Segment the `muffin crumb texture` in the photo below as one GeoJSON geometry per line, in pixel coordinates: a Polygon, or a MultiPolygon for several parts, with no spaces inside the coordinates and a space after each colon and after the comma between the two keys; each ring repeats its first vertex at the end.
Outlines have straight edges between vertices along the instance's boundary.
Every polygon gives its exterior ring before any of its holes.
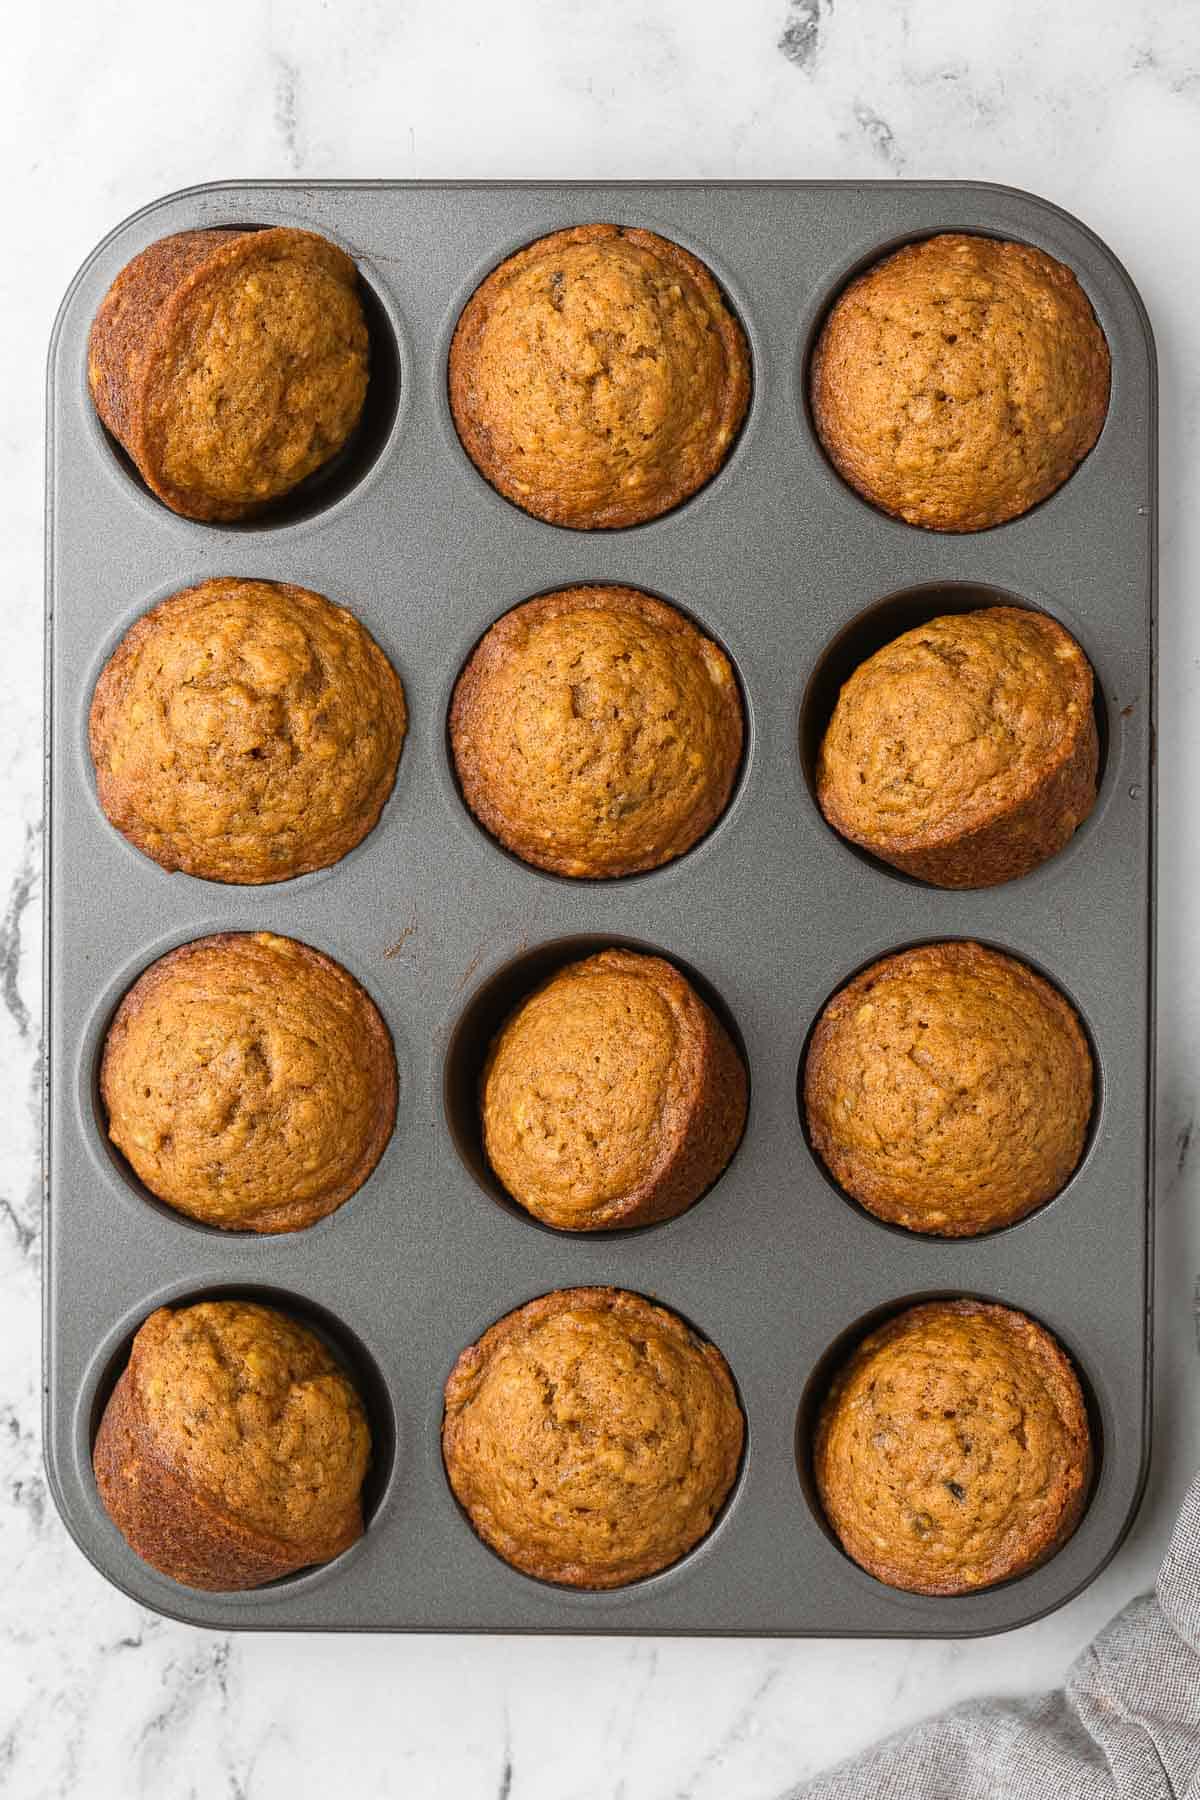
{"type": "Polygon", "coordinates": [[[287,493],[333,457],[348,440],[362,412],[368,381],[368,335],[353,262],[337,246],[314,233],[282,227],[246,232],[225,229],[183,232],[151,244],[120,272],[100,305],[89,340],[88,378],[98,415],[131,457],[149,488],[172,510],[200,521],[232,521],[252,515],[287,493]]]}
{"type": "Polygon", "coordinates": [[[488,1159],[507,1192],[541,1221],[561,1229],[594,1230],[646,1224],[682,1213],[715,1181],[732,1154],[743,1130],[747,1100],[746,1070],[726,1030],[684,977],[664,959],[623,950],[609,950],[560,970],[520,1005],[499,1032],[487,1055],[481,1084],[483,1136],[488,1159]]]}
{"type": "Polygon", "coordinates": [[[317,594],[289,584],[219,577],[160,602],[128,631],[97,681],[90,717],[90,741],[101,806],[118,831],[165,868],[207,879],[242,885],[278,881],[332,865],[370,833],[391,790],[406,729],[403,687],[386,657],[353,615],[317,594]]]}
{"type": "Polygon", "coordinates": [[[745,338],[708,269],[679,245],[643,230],[600,224],[562,231],[531,243],[495,269],[476,290],[458,322],[449,358],[449,393],[456,427],[466,450],[487,480],[507,498],[541,520],[582,529],[625,527],[657,517],[680,503],[715,475],[731,449],[750,399],[750,360],[745,338]]]}
{"type": "Polygon", "coordinates": [[[193,1588],[247,1589],[338,1555],[363,1533],[360,1492],[371,1454],[369,1429],[362,1403],[354,1387],[314,1333],[271,1308],[245,1301],[221,1300],[153,1312],[136,1334],[129,1362],[106,1407],[95,1443],[94,1466],[102,1503],[134,1551],[161,1572],[193,1588]]]}
{"type": "Polygon", "coordinates": [[[835,303],[814,352],[811,392],[815,428],[841,475],[868,501],[913,525],[954,533],[984,529],[1017,517],[1060,488],[1093,446],[1103,426],[1109,400],[1110,356],[1104,335],[1077,278],[1066,266],[1032,246],[968,234],[944,234],[901,248],[852,281],[835,303]]]}
{"type": "Polygon", "coordinates": [[[927,945],[881,960],[853,979],[830,1000],[814,1031],[805,1066],[804,1101],[813,1146],[841,1187],[875,1215],[911,1230],[945,1236],[970,1236],[1013,1223],[1061,1191],[1081,1158],[1093,1103],[1093,1066],[1088,1042],[1074,1010],[1059,991],[1019,960],[965,940],[927,945]]]}
{"type": "Polygon", "coordinates": [[[842,689],[821,747],[817,775],[818,800],[828,822],[844,836],[910,875],[948,889],[984,887],[1023,876],[1062,848],[1094,807],[1099,753],[1091,669],[1079,645],[1056,621],[1026,608],[1002,606],[935,618],[889,642],[859,666],[842,689]]]}
{"type": "Polygon", "coordinates": [[[453,754],[465,800],[479,821],[514,854],[537,867],[572,877],[616,877],[659,867],[686,852],[711,828],[728,804],[741,759],[744,719],[737,681],[727,655],[672,606],[632,589],[600,586],[565,589],[527,601],[500,618],[476,647],[457,683],[449,717],[453,754]]]}
{"type": "Polygon", "coordinates": [[[697,1338],[676,1315],[637,1296],[614,1288],[583,1288],[549,1294],[504,1317],[460,1356],[446,1386],[442,1449],[451,1486],[482,1540],[522,1573],[565,1585],[594,1589],[613,1588],[656,1572],[676,1561],[704,1537],[734,1485],[745,1430],[732,1379],[719,1350],[697,1338]]]}
{"type": "Polygon", "coordinates": [[[188,943],[153,963],[126,994],[108,1032],[101,1067],[101,1090],[110,1137],[151,1192],[179,1212],[222,1229],[279,1232],[301,1229],[335,1210],[361,1186],[377,1163],[393,1130],[397,1093],[395,1061],[388,1029],[368,995],[340,965],[295,940],[260,934],[222,934],[188,943]]]}
{"type": "Polygon", "coordinates": [[[1092,1470],[1089,1428],[1080,1383],[1068,1359],[1047,1330],[1014,1309],[967,1300],[923,1304],[903,1313],[866,1338],[836,1377],[820,1413],[814,1445],[814,1472],[822,1505],[847,1554],[887,1585],[933,1595],[965,1594],[1026,1573],[1050,1557],[1074,1531],[1086,1502],[1092,1470]]]}

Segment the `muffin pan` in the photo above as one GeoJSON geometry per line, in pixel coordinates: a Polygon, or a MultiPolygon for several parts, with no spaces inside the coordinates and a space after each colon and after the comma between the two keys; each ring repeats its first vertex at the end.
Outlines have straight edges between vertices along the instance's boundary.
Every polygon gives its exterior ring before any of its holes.
{"type": "Polygon", "coordinates": [[[1086,227],[1032,195],[975,184],[442,185],[227,183],[159,200],[120,227],[91,255],[63,302],[50,353],[48,414],[48,684],[46,1462],[59,1509],[84,1552],[122,1590],[162,1613],[217,1628],[949,1636],[1012,1628],[1058,1606],[1096,1576],[1132,1521],[1149,1444],[1153,1052],[1155,373],[1150,327],[1128,276],[1086,227]],[[278,578],[314,588],[357,613],[403,677],[411,720],[395,790],[374,833],[335,868],[264,888],[233,888],[166,873],[128,846],[99,813],[85,737],[92,686],[124,630],[154,602],[208,575],[278,578]],[[667,517],[629,530],[577,533],[528,518],[487,486],[457,442],[446,399],[446,349],[463,303],[493,265],[535,236],[591,219],[643,225],[683,243],[711,267],[741,317],[753,352],[754,394],[740,442],[710,485],[667,517]],[[439,1449],[442,1386],[458,1352],[502,1314],[549,1289],[596,1282],[660,1298],[718,1344],[747,1411],[748,1442],[737,1486],[710,1537],[674,1568],[614,1593],[573,1593],[518,1575],[477,1540],[449,1491],[439,1449]],[[339,1212],[305,1232],[263,1239],[200,1228],[153,1202],[105,1140],[95,1085],[105,1026],[131,980],[164,950],[212,931],[264,928],[307,941],[342,962],[379,1004],[394,1036],[401,1087],[395,1134],[372,1178],[339,1212]],[[950,228],[1039,244],[1079,274],[1113,351],[1111,408],[1097,447],[1060,491],[1022,519],[972,536],[935,536],[875,513],[836,476],[815,441],[804,398],[806,359],[824,311],[849,277],[899,243],[950,228]],[[660,871],[610,882],[566,881],[521,865],[475,825],[458,794],[445,741],[449,695],[463,662],[488,625],[521,599],[562,585],[607,581],[645,588],[688,611],[732,656],[744,691],[749,729],[744,768],[726,815],[694,851],[660,871]],[[871,1219],[835,1188],[806,1144],[796,1087],[806,1036],[827,997],[865,963],[915,942],[971,936],[1024,958],[1062,988],[1086,1022],[1097,1060],[1097,1106],[1084,1162],[1059,1198],[1007,1230],[955,1243],[919,1238],[871,1219]],[[808,1437],[831,1361],[885,1314],[932,1295],[971,1295],[1015,1305],[1048,1325],[1078,1365],[1091,1405],[1100,1466],[1082,1525],[1051,1562],[1006,1586],[949,1600],[888,1590],[835,1545],[813,1502],[808,1437]],[[376,376],[361,433],[331,468],[252,524],[220,527],[176,518],[148,493],[95,417],[86,392],[86,335],[116,271],[152,239],[190,226],[294,224],[326,233],[356,257],[366,288],[376,376]],[[91,1436],[137,1325],[156,1305],[224,1293],[255,1294],[315,1324],[358,1374],[376,1435],[365,1539],[334,1563],[244,1595],[201,1594],[164,1580],[131,1553],[100,1508],[90,1466],[91,1436]],[[878,644],[923,618],[1001,598],[1048,610],[1079,640],[1096,670],[1102,765],[1097,808],[1064,852],[1021,881],[983,891],[941,892],[890,871],[830,832],[811,798],[812,759],[841,678],[878,644]],[[554,966],[613,942],[672,957],[730,1021],[749,1061],[751,1113],[740,1150],[709,1194],[674,1222],[608,1235],[554,1233],[506,1202],[483,1164],[470,1092],[489,1034],[516,998],[554,966]]]}

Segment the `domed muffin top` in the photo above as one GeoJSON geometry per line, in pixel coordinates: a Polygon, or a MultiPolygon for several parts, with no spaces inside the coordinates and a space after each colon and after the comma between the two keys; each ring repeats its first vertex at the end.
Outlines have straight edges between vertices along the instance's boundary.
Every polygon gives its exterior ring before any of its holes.
{"type": "Polygon", "coordinates": [[[216,230],[184,232],[150,245],[120,272],[96,314],[89,345],[89,384],[101,419],[127,449],[151,489],[173,510],[203,521],[246,517],[290,490],[330,459],[348,439],[361,414],[368,381],[368,336],[352,260],[334,244],[314,233],[279,227],[258,231],[216,230]]]}
{"type": "Polygon", "coordinates": [[[1052,792],[1053,812],[1036,832],[1022,816],[1020,840],[1001,847],[1007,875],[1021,872],[1031,856],[1040,861],[1070,836],[1095,798],[1096,737],[1092,671],[1079,645],[1055,620],[1027,608],[1000,606],[935,618],[887,643],[857,668],[842,689],[820,750],[817,781],[820,807],[831,824],[846,836],[901,866],[921,853],[958,850],[964,866],[986,855],[983,834],[1052,792]],[[1077,785],[1071,774],[1078,758],[1086,764],[1077,785]]]}
{"type": "Polygon", "coordinates": [[[391,1136],[397,1097],[395,1060],[388,1030],[370,997],[342,967],[306,945],[274,935],[226,933],[187,943],[153,963],[126,994],[108,1031],[101,1067],[101,1089],[111,1139],[152,1193],[177,1210],[210,1225],[267,1232],[299,1230],[336,1209],[366,1181],[391,1136]]]}
{"type": "Polygon", "coordinates": [[[614,1288],[580,1288],[548,1294],[500,1320],[460,1356],[446,1385],[443,1449],[451,1486],[483,1540],[520,1571],[550,1581],[585,1588],[614,1588],[669,1566],[705,1535],[734,1484],[745,1428],[731,1377],[719,1350],[697,1338],[676,1315],[637,1296],[614,1288]]]}
{"type": "Polygon", "coordinates": [[[335,1534],[348,1508],[356,1505],[369,1458],[370,1436],[361,1400],[351,1383],[313,1332],[271,1308],[245,1301],[221,1300],[154,1312],[138,1333],[128,1371],[141,1421],[153,1442],[154,1453],[233,1518],[291,1544],[335,1534]]]}
{"type": "Polygon", "coordinates": [[[721,1171],[738,1142],[745,1116],[747,1077],[727,1033],[684,977],[666,959],[613,948],[560,970],[523,1002],[507,1020],[489,1049],[480,1083],[485,1151],[502,1184],[519,1203],[545,1222],[562,1229],[608,1229],[671,1217],[690,1205],[721,1171]]]}
{"type": "Polygon", "coordinates": [[[407,723],[403,688],[386,657],[353,615],[316,594],[290,584],[219,577],[160,602],[130,628],[100,676],[91,706],[90,741],[102,808],[118,830],[165,867],[210,880],[246,884],[283,880],[334,863],[370,832],[392,787],[407,723]]]}
{"type": "Polygon", "coordinates": [[[712,826],[728,802],[741,758],[744,716],[737,681],[727,655],[674,608],[637,590],[603,585],[565,589],[530,600],[506,613],[484,636],[458,679],[451,708],[450,731],[456,767],[466,801],[481,823],[520,858],[546,870],[574,877],[613,877],[658,867],[685,852],[712,826]]]}
{"type": "Polygon", "coordinates": [[[912,524],[943,531],[974,531],[1015,518],[1057,490],[1095,443],[1107,413],[1110,378],[1109,348],[1085,294],[1069,268],[1032,246],[968,234],[943,234],[904,247],[871,267],[840,294],[820,334],[812,363],[811,398],[817,432],[840,474],[869,501],[912,524]]]}
{"type": "Polygon", "coordinates": [[[456,426],[467,451],[489,482],[514,503],[543,520],[578,528],[624,527],[656,517],[680,503],[710,478],[728,456],[750,399],[750,360],[744,336],[707,267],[680,246],[645,230],[598,224],[561,231],[531,243],[498,266],[475,291],[456,327],[449,360],[450,399],[456,426]]]}
{"type": "Polygon", "coordinates": [[[836,1376],[820,1413],[814,1448],[814,1470],[822,1505],[846,1551],[875,1577],[895,1587],[931,1594],[955,1594],[980,1589],[1027,1571],[1046,1559],[1075,1529],[1086,1501],[1092,1465],[1087,1415],[1079,1381],[1066,1356],[1044,1328],[1012,1308],[966,1300],[923,1304],[904,1312],[867,1337],[836,1376]]]}
{"type": "Polygon", "coordinates": [[[1011,1223],[1060,1192],[1080,1160],[1093,1104],[1093,1067],[1087,1040],[1073,1008],[1054,987],[1019,960],[966,940],[926,945],[877,961],[832,997],[817,1023],[805,1063],[804,1099],[813,1145],[841,1186],[876,1215],[914,1230],[947,1236],[972,1235],[1011,1223]]]}

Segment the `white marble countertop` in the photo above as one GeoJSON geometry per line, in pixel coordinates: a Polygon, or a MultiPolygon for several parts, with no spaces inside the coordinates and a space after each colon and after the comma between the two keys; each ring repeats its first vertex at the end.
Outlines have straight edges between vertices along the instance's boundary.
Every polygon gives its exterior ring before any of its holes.
{"type": "Polygon", "coordinates": [[[1191,1141],[1200,1091],[1200,838],[1193,799],[1200,786],[1200,238],[1193,225],[1200,154],[1200,14],[1190,0],[1096,0],[1060,8],[1038,0],[678,0],[509,0],[505,6],[420,4],[420,0],[221,0],[178,9],[144,0],[50,0],[10,18],[0,126],[10,177],[3,296],[0,542],[6,593],[0,612],[0,833],[6,868],[0,935],[0,1080],[6,1097],[0,1201],[0,1794],[264,1800],[328,1792],[522,1800],[763,1800],[878,1734],[964,1696],[1052,1685],[1103,1619],[1149,1581],[1189,1473],[1200,1461],[1200,1211],[1191,1141]],[[145,1614],[91,1571],[58,1524],[40,1462],[38,1105],[42,364],[53,312],[71,274],[97,239],[133,208],[176,186],[231,177],[975,177],[1030,187],[1076,212],[1111,244],[1140,286],[1158,335],[1162,391],[1160,1068],[1156,1448],[1147,1499],[1131,1537],[1094,1587],[1055,1615],[1004,1638],[942,1643],[223,1637],[145,1614]]]}

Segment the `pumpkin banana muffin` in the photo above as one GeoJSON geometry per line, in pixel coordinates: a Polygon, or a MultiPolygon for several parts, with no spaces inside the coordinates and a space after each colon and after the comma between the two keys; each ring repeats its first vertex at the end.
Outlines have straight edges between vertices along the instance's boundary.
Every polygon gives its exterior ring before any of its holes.
{"type": "Polygon", "coordinates": [[[274,1309],[240,1300],[219,1300],[154,1311],[136,1333],[128,1365],[107,1402],[92,1455],[101,1502],[133,1551],[158,1571],[190,1587],[212,1590],[246,1590],[337,1556],[363,1535],[360,1491],[370,1458],[370,1436],[363,1405],[353,1385],[314,1333],[274,1309]]]}
{"type": "Polygon", "coordinates": [[[1009,1307],[964,1299],[921,1304],[892,1319],[862,1342],[835,1378],[820,1413],[814,1444],[814,1476],[826,1517],[849,1556],[889,1586],[931,1595],[956,1595],[985,1588],[1032,1570],[1056,1552],[1076,1528],[1086,1503],[1093,1463],[1085,1404],[1076,1371],[1049,1331],[1009,1307]]]}
{"type": "Polygon", "coordinates": [[[745,1124],[748,1086],[745,1068],[726,1030],[684,977],[663,958],[612,948],[561,970],[523,1001],[500,1030],[487,1053],[481,1080],[482,1137],[488,1160],[505,1189],[533,1216],[561,1230],[603,1230],[651,1223],[679,1215],[715,1182],[735,1150],[745,1124]]]}
{"type": "Polygon", "coordinates": [[[368,336],[352,260],[331,242],[311,232],[280,227],[255,231],[228,229],[186,231],[149,245],[120,272],[99,307],[89,341],[88,376],[93,401],[104,425],[121,443],[152,492],[175,512],[200,521],[230,521],[250,516],[285,494],[337,454],[353,432],[363,408],[368,381],[368,336]]]}
{"type": "Polygon", "coordinates": [[[967,940],[924,945],[880,960],[858,975],[828,1002],[814,1030],[804,1070],[804,1104],[812,1145],[840,1186],[873,1214],[910,1230],[948,1237],[970,1236],[1011,1224],[1053,1197],[1065,1186],[1081,1158],[1093,1105],[1093,1065],[1088,1042],[1075,1011],[1059,991],[1019,960],[967,940]]]}
{"type": "Polygon", "coordinates": [[[744,713],[737,680],[727,656],[675,608],[636,590],[613,585],[567,588],[526,601],[501,617],[482,638],[457,681],[450,711],[450,736],[456,770],[466,803],[482,825],[522,860],[542,869],[576,878],[609,878],[658,868],[691,848],[717,822],[729,800],[741,761],[744,713]]]}
{"type": "Polygon", "coordinates": [[[1017,517],[1058,489],[1092,448],[1105,421],[1110,387],[1110,350],[1086,296],[1071,270],[1033,246],[953,232],[908,245],[870,268],[846,288],[832,308],[814,351],[810,390],[815,429],[838,472],[868,501],[913,525],[951,533],[981,530],[1017,517]]]}
{"type": "Polygon", "coordinates": [[[131,627],[100,675],[91,706],[90,741],[101,807],[119,832],[165,868],[216,881],[251,884],[282,880],[335,863],[371,831],[392,788],[407,724],[403,688],[387,658],[353,615],[306,589],[285,583],[223,578],[203,582],[160,603],[131,627]]]}
{"type": "Polygon", "coordinates": [[[397,1076],[390,1034],[371,998],[341,966],[305,944],[266,933],[222,933],[185,944],[152,964],[126,993],[109,1028],[102,1058],[100,1088],[111,1140],[152,1193],[182,1214],[222,1229],[276,1233],[302,1229],[337,1209],[369,1178],[391,1135],[397,1105],[397,1076]]]}
{"type": "Polygon", "coordinates": [[[498,266],[478,287],[459,318],[449,357],[449,397],[458,435],[479,471],[502,495],[540,520],[581,529],[626,527],[657,517],[681,503],[714,476],[730,452],[750,400],[750,356],[743,333],[707,267],[680,246],[645,230],[595,223],[558,232],[531,243],[498,266]]]}
{"type": "Polygon", "coordinates": [[[937,618],[898,637],[862,663],[843,687],[821,747],[816,780],[820,810],[837,832],[908,874],[944,888],[980,888],[1023,876],[1062,848],[1095,804],[1098,754],[1091,668],[1076,641],[1053,619],[1028,609],[1002,606],[937,618]]]}
{"type": "Polygon", "coordinates": [[[652,1574],[677,1561],[706,1535],[735,1482],[744,1438],[744,1421],[728,1367],[716,1347],[698,1338],[677,1315],[632,1293],[609,1286],[552,1292],[506,1315],[460,1355],[446,1384],[442,1442],[448,1481],[479,1537],[506,1561],[526,1575],[577,1588],[612,1589],[652,1574]]]}

